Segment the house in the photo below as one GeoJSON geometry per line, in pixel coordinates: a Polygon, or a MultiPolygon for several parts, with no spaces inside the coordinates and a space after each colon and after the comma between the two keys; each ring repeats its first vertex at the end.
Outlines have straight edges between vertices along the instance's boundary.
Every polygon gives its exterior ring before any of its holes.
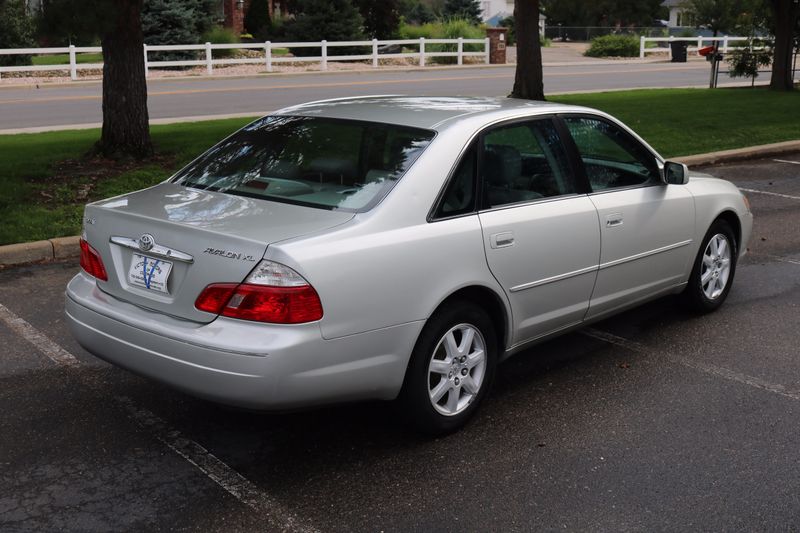
{"type": "MultiPolygon", "coordinates": [[[[480,3],[482,20],[489,26],[495,26],[499,25],[500,21],[507,17],[512,16],[514,11],[514,0],[481,0],[480,3]]],[[[544,35],[546,23],[546,16],[540,13],[539,20],[539,30],[541,35],[544,35]]]]}
{"type": "Polygon", "coordinates": [[[664,0],[661,5],[669,9],[668,28],[678,28],[692,25],[687,14],[684,5],[686,0],[664,0]]]}

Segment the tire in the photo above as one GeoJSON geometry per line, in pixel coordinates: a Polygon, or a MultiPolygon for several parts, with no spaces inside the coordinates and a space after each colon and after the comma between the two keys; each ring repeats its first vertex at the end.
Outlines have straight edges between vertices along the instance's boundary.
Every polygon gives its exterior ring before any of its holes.
{"type": "Polygon", "coordinates": [[[497,356],[497,342],[492,322],[484,310],[471,302],[459,301],[448,305],[435,313],[424,327],[416,343],[407,371],[403,388],[397,402],[401,413],[408,423],[421,432],[432,435],[443,435],[457,430],[464,426],[476,411],[490,389],[494,378],[497,356]]]}
{"type": "Polygon", "coordinates": [[[727,297],[734,279],[738,254],[738,247],[734,233],[730,225],[725,220],[717,219],[712,224],[706,234],[699,249],[687,286],[684,290],[683,295],[684,301],[691,310],[701,313],[712,312],[721,306],[727,297]]]}

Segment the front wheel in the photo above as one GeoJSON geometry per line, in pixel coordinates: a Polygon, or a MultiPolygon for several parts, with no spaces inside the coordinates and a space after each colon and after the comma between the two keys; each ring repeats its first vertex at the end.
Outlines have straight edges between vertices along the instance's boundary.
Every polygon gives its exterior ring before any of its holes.
{"type": "Polygon", "coordinates": [[[494,375],[497,347],[494,329],[491,321],[484,310],[469,302],[457,302],[442,309],[433,315],[422,331],[413,352],[399,401],[400,408],[405,417],[413,426],[428,434],[445,434],[461,428],[474,413],[490,388],[494,375]]]}
{"type": "Polygon", "coordinates": [[[716,220],[711,226],[706,234],[702,243],[686,288],[683,294],[685,302],[694,310],[700,312],[710,312],[721,306],[728,294],[733,282],[738,254],[737,245],[733,231],[728,223],[723,220],[716,220]]]}

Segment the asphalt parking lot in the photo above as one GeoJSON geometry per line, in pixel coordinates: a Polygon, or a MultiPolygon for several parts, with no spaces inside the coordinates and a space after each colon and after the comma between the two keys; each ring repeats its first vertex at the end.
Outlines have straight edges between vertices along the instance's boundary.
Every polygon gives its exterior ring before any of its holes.
{"type": "Polygon", "coordinates": [[[699,317],[685,313],[674,298],[666,298],[534,348],[501,366],[493,393],[471,424],[458,434],[432,440],[413,434],[399,424],[389,404],[359,404],[291,414],[239,412],[195,399],[100,362],[79,348],[67,332],[63,317],[63,287],[79,267],[74,263],[29,266],[0,271],[0,531],[108,530],[341,531],[575,531],[744,530],[795,531],[800,529],[800,200],[800,153],[778,158],[702,169],[746,188],[756,219],[748,256],[740,263],[729,300],[716,314],[699,317]]]}

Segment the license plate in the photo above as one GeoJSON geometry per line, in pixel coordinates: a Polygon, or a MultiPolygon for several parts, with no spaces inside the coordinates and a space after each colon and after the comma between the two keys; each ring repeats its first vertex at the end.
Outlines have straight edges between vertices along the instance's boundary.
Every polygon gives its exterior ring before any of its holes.
{"type": "Polygon", "coordinates": [[[161,259],[154,258],[139,254],[133,254],[132,262],[128,274],[128,282],[133,285],[158,292],[164,293],[168,293],[167,283],[172,267],[172,262],[161,259]]]}

